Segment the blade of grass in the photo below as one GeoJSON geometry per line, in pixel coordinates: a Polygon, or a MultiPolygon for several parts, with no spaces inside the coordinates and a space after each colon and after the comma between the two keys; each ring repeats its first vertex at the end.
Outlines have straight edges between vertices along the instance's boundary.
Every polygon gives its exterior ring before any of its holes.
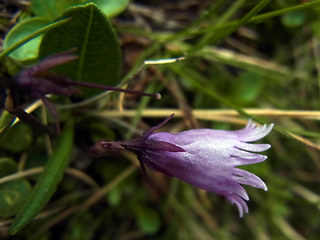
{"type": "Polygon", "coordinates": [[[284,217],[280,216],[277,216],[273,217],[274,224],[277,225],[280,231],[289,239],[302,240],[306,240],[306,238],[299,233],[295,228],[288,223],[284,217]]]}
{"type": "MultiPolygon", "coordinates": [[[[289,7],[284,9],[276,10],[271,12],[258,15],[253,17],[246,22],[248,23],[255,23],[263,21],[268,19],[286,14],[293,12],[304,10],[315,7],[315,6],[320,4],[320,0],[316,0],[314,1],[305,3],[297,5],[298,6],[289,7]]],[[[206,32],[215,30],[224,29],[231,27],[235,27],[238,23],[238,21],[232,21],[219,26],[213,26],[205,27],[201,29],[189,34],[197,35],[202,34],[206,32]]]]}
{"type": "Polygon", "coordinates": [[[64,172],[68,165],[70,157],[73,141],[74,133],[74,129],[73,124],[74,123],[70,122],[65,126],[64,130],[59,137],[53,155],[49,158],[48,162],[45,167],[45,169],[42,173],[32,191],[29,196],[26,200],[24,205],[22,205],[13,222],[10,228],[9,233],[12,235],[16,234],[29,224],[32,220],[45,206],[55,192],[59,183],[62,179],[64,172]]]}
{"type": "Polygon", "coordinates": [[[105,185],[95,192],[93,194],[90,198],[87,199],[83,202],[73,206],[52,219],[41,227],[35,235],[39,235],[43,233],[56,224],[69,216],[74,213],[79,211],[83,211],[89,208],[99,201],[102,198],[111,190],[119,184],[125,180],[137,169],[137,164],[133,164],[124,170],[111,181],[105,185]]]}
{"type": "MultiPolygon", "coordinates": [[[[202,39],[200,41],[192,51],[194,51],[200,49],[204,46],[207,45],[209,40],[211,44],[215,44],[223,38],[229,35],[240,27],[248,22],[270,2],[272,0],[263,0],[260,2],[251,10],[243,17],[239,20],[235,22],[236,23],[225,30],[219,33],[217,33],[213,31],[206,36],[202,39]]],[[[238,2],[240,6],[236,5],[237,9],[242,5],[242,2],[238,2]]],[[[218,24],[219,27],[222,24],[218,24]]]]}
{"type": "Polygon", "coordinates": [[[171,70],[180,76],[186,79],[191,83],[198,89],[217,100],[225,105],[234,109],[240,114],[249,118],[250,118],[254,117],[244,111],[239,107],[232,103],[228,100],[222,97],[209,86],[208,85],[205,80],[201,77],[202,76],[191,69],[186,69],[184,66],[180,65],[168,65],[171,70]]]}
{"type": "Polygon", "coordinates": [[[192,22],[190,26],[183,30],[177,33],[170,36],[170,37],[166,39],[166,42],[171,42],[180,38],[181,37],[187,37],[193,30],[194,32],[194,28],[199,28],[197,27],[202,25],[202,24],[206,19],[215,17],[215,16],[221,7],[226,4],[226,0],[221,0],[216,2],[211,5],[208,11],[207,11],[203,14],[196,20],[192,22]]]}
{"type": "Polygon", "coordinates": [[[249,21],[250,23],[257,22],[269,19],[274,17],[279,16],[293,12],[297,11],[306,10],[304,9],[315,7],[315,6],[320,4],[320,0],[313,0],[315,1],[306,2],[302,4],[295,6],[282,9],[259,15],[254,17],[249,21]]]}
{"type": "Polygon", "coordinates": [[[320,210],[320,196],[315,193],[307,188],[303,186],[298,184],[295,184],[291,186],[292,191],[306,200],[310,203],[315,205],[318,210],[320,210]]]}
{"type": "MultiPolygon", "coordinates": [[[[219,17],[217,23],[212,26],[218,26],[222,25],[230,19],[242,6],[246,1],[242,0],[239,0],[232,4],[232,6],[222,15],[224,16],[219,17]]],[[[197,49],[201,48],[209,42],[217,33],[216,31],[209,31],[201,38],[198,44],[197,49]]]]}
{"type": "MultiPolygon", "coordinates": [[[[249,56],[244,54],[240,54],[230,50],[226,49],[217,48],[209,47],[205,47],[194,54],[197,56],[202,57],[211,61],[223,63],[234,66],[254,72],[265,76],[270,77],[277,79],[282,79],[293,73],[287,67],[274,63],[275,62],[265,60],[261,58],[249,56]]],[[[299,72],[295,74],[303,78],[305,74],[299,72]]]]}

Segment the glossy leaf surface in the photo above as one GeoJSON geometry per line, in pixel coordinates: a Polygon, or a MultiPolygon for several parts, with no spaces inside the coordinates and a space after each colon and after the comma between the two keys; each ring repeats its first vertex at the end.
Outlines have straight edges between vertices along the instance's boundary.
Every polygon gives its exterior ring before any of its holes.
{"type": "MultiPolygon", "coordinates": [[[[8,34],[5,39],[4,44],[4,48],[5,50],[12,46],[19,41],[33,33],[43,28],[51,22],[47,18],[37,17],[35,18],[31,18],[22,22],[18,23],[8,34]]],[[[42,36],[38,36],[25,44],[9,56],[15,59],[21,61],[25,60],[29,60],[37,58],[38,54],[39,45],[42,38],[42,36]]]]}

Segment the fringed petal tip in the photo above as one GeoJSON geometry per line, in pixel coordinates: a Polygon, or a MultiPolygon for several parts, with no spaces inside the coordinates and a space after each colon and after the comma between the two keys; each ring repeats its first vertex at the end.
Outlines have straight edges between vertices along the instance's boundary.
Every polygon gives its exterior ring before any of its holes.
{"type": "Polygon", "coordinates": [[[245,201],[240,197],[236,195],[232,195],[234,196],[231,196],[227,198],[229,202],[237,206],[239,214],[239,217],[242,218],[244,214],[248,213],[249,211],[248,207],[245,201]]]}
{"type": "MultiPolygon", "coordinates": [[[[231,196],[227,196],[227,200],[231,203],[237,206],[238,211],[239,213],[239,217],[241,218],[245,215],[243,214],[247,214],[249,211],[247,203],[244,201],[249,201],[249,197],[248,199],[244,199],[241,197],[234,194],[231,196]]],[[[266,191],[268,190],[266,186],[265,186],[264,190],[266,191]]]]}
{"type": "Polygon", "coordinates": [[[254,124],[250,118],[245,128],[241,130],[239,130],[239,134],[240,140],[246,142],[250,142],[255,141],[261,139],[270,133],[274,125],[272,122],[270,125],[265,124],[261,126],[257,126],[255,123],[254,124]]]}
{"type": "Polygon", "coordinates": [[[240,150],[251,152],[262,152],[267,150],[272,147],[271,146],[270,144],[259,144],[253,143],[239,142],[238,144],[234,146],[236,148],[240,150]]]}
{"type": "Polygon", "coordinates": [[[264,182],[264,181],[254,174],[245,170],[237,168],[234,168],[233,171],[233,180],[240,184],[248,185],[253,187],[262,189],[266,191],[269,190],[264,182]]]}
{"type": "Polygon", "coordinates": [[[253,123],[252,119],[249,119],[245,128],[246,129],[253,129],[257,126],[253,123]]]}

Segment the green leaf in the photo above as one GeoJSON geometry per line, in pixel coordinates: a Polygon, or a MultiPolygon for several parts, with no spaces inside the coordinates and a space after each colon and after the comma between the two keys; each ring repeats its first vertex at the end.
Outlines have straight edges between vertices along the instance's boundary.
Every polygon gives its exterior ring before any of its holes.
{"type": "Polygon", "coordinates": [[[2,132],[7,125],[11,122],[11,115],[10,113],[6,111],[2,111],[0,118],[0,134],[2,134],[2,132]]]}
{"type": "Polygon", "coordinates": [[[142,208],[143,207],[136,209],[137,218],[139,227],[145,232],[149,234],[151,234],[156,233],[159,229],[161,225],[161,222],[158,213],[152,209],[144,207],[142,208]]]}
{"type": "Polygon", "coordinates": [[[30,11],[36,15],[37,16],[49,19],[55,19],[55,18],[60,15],[57,13],[57,9],[55,9],[54,4],[55,1],[49,0],[31,0],[30,11]]]}
{"type": "Polygon", "coordinates": [[[16,42],[12,45],[6,47],[8,48],[3,47],[6,49],[0,54],[0,60],[6,56],[7,56],[28,42],[40,35],[51,29],[61,25],[72,19],[69,18],[67,19],[62,19],[58,21],[52,23],[38,30],[33,32],[29,35],[25,37],[18,41],[14,41],[16,42]]]}
{"type": "MultiPolygon", "coordinates": [[[[96,236],[97,228],[102,226],[101,225],[102,221],[105,220],[106,215],[102,212],[97,213],[92,213],[88,211],[82,211],[77,214],[70,219],[67,229],[64,231],[63,238],[59,238],[62,240],[85,240],[96,239],[95,236],[96,236]],[[89,228],[87,227],[90,226],[89,228]]],[[[103,237],[99,239],[106,239],[103,237]]]]}
{"type": "Polygon", "coordinates": [[[26,198],[31,190],[31,186],[28,181],[23,179],[19,179],[14,181],[3,184],[0,185],[0,216],[1,218],[5,218],[10,217],[16,214],[19,209],[19,205],[20,207],[24,202],[26,198]]]}
{"type": "MultiPolygon", "coordinates": [[[[14,181],[5,183],[0,185],[0,217],[5,218],[13,216],[17,212],[18,208],[23,202],[25,198],[31,189],[31,187],[28,181],[19,179],[14,181]]],[[[6,158],[0,158],[0,177],[2,177],[15,173],[18,169],[17,163],[13,159],[5,157],[6,158]]]]}
{"type": "Polygon", "coordinates": [[[306,12],[296,11],[298,12],[293,12],[285,15],[281,17],[282,22],[285,26],[293,28],[294,27],[298,27],[303,26],[307,18],[307,16],[306,12]]]}
{"type": "Polygon", "coordinates": [[[45,206],[55,192],[59,183],[62,179],[65,169],[68,167],[73,142],[74,132],[73,123],[69,122],[65,127],[62,133],[58,138],[57,143],[52,156],[49,159],[44,169],[32,191],[21,207],[12,224],[10,230],[9,229],[10,234],[15,234],[23,229],[45,206]]]}
{"type": "Polygon", "coordinates": [[[20,122],[13,126],[0,136],[0,148],[13,152],[20,152],[24,150],[30,146],[33,140],[33,132],[29,125],[26,124],[22,122],[20,122]]]}
{"type": "MultiPolygon", "coordinates": [[[[74,80],[111,85],[117,84],[121,66],[121,53],[118,39],[114,30],[104,14],[97,8],[95,4],[91,3],[84,6],[80,6],[74,7],[64,13],[61,18],[72,17],[72,21],[62,26],[56,28],[46,33],[41,44],[39,56],[42,58],[52,54],[65,51],[72,48],[78,48],[75,54],[79,55],[79,59],[54,69],[56,73],[67,76],[74,80]]],[[[81,89],[85,95],[93,95],[99,91],[92,89],[81,89]]]]}
{"type": "Polygon", "coordinates": [[[72,6],[78,5],[83,3],[85,1],[79,0],[32,0],[31,3],[31,10],[36,16],[40,16],[48,19],[53,20],[58,17],[67,9],[72,6]]]}
{"type": "Polygon", "coordinates": [[[6,157],[2,157],[4,158],[0,158],[0,177],[4,177],[5,176],[13,173],[17,171],[18,169],[17,164],[13,159],[6,157]]]}
{"type": "Polygon", "coordinates": [[[117,187],[113,189],[109,192],[108,196],[108,200],[111,206],[115,206],[119,204],[121,200],[122,194],[121,196],[121,192],[119,188],[120,187],[117,187]]]}
{"type": "Polygon", "coordinates": [[[234,87],[234,93],[233,95],[235,99],[238,104],[246,104],[254,101],[259,95],[263,87],[263,83],[264,83],[263,79],[261,75],[253,72],[245,72],[244,75],[243,73],[234,87]]]}
{"type": "Polygon", "coordinates": [[[91,1],[93,2],[100,8],[102,12],[108,16],[109,18],[114,16],[120,13],[125,10],[130,1],[128,0],[116,0],[118,1],[112,0],[94,0],[96,1],[91,1]]]}
{"type": "MultiPolygon", "coordinates": [[[[4,48],[5,50],[9,48],[15,44],[19,41],[25,38],[31,34],[43,28],[51,22],[47,19],[38,17],[36,18],[31,18],[27,20],[21,22],[16,25],[10,31],[6,37],[4,41],[4,48]]],[[[23,61],[37,58],[38,54],[39,46],[42,36],[38,36],[25,44],[16,51],[11,54],[11,57],[17,60],[23,61]]]]}
{"type": "Polygon", "coordinates": [[[112,17],[124,11],[129,3],[129,0],[95,0],[91,1],[77,0],[31,0],[31,10],[36,16],[43,17],[48,19],[53,20],[63,14],[68,8],[83,4],[91,2],[95,3],[100,9],[103,13],[109,17],[112,17]]]}

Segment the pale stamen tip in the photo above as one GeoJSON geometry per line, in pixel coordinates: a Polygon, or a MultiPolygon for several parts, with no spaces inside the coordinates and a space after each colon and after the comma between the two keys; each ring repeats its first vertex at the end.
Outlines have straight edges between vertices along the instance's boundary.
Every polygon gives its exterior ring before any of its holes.
{"type": "Polygon", "coordinates": [[[162,97],[160,93],[156,93],[154,98],[157,100],[160,100],[162,97]]]}

